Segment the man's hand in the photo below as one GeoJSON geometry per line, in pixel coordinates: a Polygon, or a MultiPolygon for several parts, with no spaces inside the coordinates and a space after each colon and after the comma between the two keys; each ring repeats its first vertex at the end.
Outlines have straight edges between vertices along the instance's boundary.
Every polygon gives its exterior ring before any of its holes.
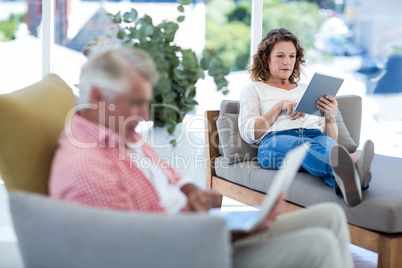
{"type": "Polygon", "coordinates": [[[218,202],[220,202],[221,195],[216,191],[214,190],[208,190],[204,191],[199,189],[198,190],[191,192],[188,197],[188,201],[187,203],[191,211],[201,211],[206,212],[210,209],[217,206],[218,202]]]}
{"type": "Polygon", "coordinates": [[[282,192],[279,196],[271,211],[267,216],[264,221],[260,223],[260,225],[253,231],[256,233],[266,231],[270,229],[274,223],[277,217],[280,213],[285,203],[285,192],[282,192]]]}
{"type": "Polygon", "coordinates": [[[213,190],[202,190],[193,184],[185,184],[181,189],[183,193],[187,196],[187,202],[186,206],[181,211],[192,211],[207,212],[209,209],[220,206],[222,196],[217,191],[213,190]]]}
{"type": "Polygon", "coordinates": [[[282,192],[279,196],[271,211],[267,216],[255,229],[250,232],[246,233],[242,233],[232,232],[232,242],[236,241],[236,240],[244,238],[248,236],[267,231],[271,229],[277,217],[280,213],[284,205],[285,201],[285,192],[282,192]]]}

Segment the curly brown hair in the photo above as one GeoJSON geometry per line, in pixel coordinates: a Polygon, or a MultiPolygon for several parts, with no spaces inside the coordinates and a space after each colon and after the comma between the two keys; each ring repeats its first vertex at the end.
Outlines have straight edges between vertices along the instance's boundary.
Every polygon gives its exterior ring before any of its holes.
{"type": "Polygon", "coordinates": [[[293,72],[289,79],[290,83],[294,83],[300,80],[300,72],[301,74],[300,66],[305,64],[304,55],[304,50],[299,40],[296,35],[295,35],[287,29],[283,28],[278,28],[270,31],[262,40],[258,46],[258,51],[253,57],[253,62],[248,71],[250,74],[252,81],[266,81],[270,76],[269,66],[268,61],[272,50],[277,43],[283,41],[290,41],[295,45],[296,49],[296,60],[293,72]]]}

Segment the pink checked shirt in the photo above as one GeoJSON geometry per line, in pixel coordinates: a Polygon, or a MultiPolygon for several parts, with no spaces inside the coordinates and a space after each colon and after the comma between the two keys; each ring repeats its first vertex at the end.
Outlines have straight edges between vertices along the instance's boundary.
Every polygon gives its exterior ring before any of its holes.
{"type": "MultiPolygon", "coordinates": [[[[118,133],[97,123],[86,119],[80,115],[76,114],[60,136],[59,145],[52,164],[49,187],[51,197],[85,205],[121,210],[163,213],[167,211],[160,204],[160,199],[155,188],[138,167],[130,161],[130,157],[126,152],[124,142],[118,133]]],[[[171,183],[177,184],[181,178],[177,172],[165,164],[160,165],[159,158],[152,148],[141,139],[140,135],[134,134],[135,141],[143,143],[143,151],[145,155],[161,168],[171,183]]]]}

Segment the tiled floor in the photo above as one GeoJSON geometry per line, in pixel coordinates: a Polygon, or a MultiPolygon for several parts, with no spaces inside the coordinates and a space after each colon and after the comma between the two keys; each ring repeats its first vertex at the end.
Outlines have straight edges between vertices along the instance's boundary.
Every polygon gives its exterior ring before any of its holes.
{"type": "MultiPolygon", "coordinates": [[[[0,186],[0,268],[21,268],[23,267],[14,232],[11,226],[12,225],[8,209],[8,205],[7,194],[2,183],[0,186]]],[[[355,246],[350,244],[350,248],[353,255],[355,266],[357,268],[371,268],[376,267],[377,261],[377,254],[355,246]]],[[[223,210],[256,209],[251,207],[250,207],[231,199],[223,197],[223,210]]]]}
{"type": "Polygon", "coordinates": [[[350,245],[350,249],[354,260],[355,268],[373,268],[377,267],[377,263],[378,257],[376,253],[372,252],[356,246],[352,245],[350,245]]]}

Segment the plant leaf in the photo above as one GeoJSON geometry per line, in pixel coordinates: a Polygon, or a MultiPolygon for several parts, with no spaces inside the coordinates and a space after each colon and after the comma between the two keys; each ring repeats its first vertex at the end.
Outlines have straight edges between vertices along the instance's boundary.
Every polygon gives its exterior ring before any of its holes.
{"type": "Polygon", "coordinates": [[[166,22],[164,25],[163,29],[164,31],[163,35],[166,40],[168,43],[173,41],[176,33],[179,27],[177,23],[171,22],[166,22]]]}
{"type": "Polygon", "coordinates": [[[134,22],[138,17],[138,13],[137,10],[132,8],[131,11],[131,15],[134,22]]]}
{"type": "Polygon", "coordinates": [[[224,94],[228,93],[226,76],[229,70],[218,56],[215,50],[204,50],[200,58],[192,49],[185,49],[175,44],[175,36],[180,24],[185,18],[184,13],[185,9],[184,5],[188,5],[194,2],[191,0],[178,0],[180,3],[177,8],[180,13],[176,20],[165,20],[154,27],[151,16],[145,15],[139,18],[137,12],[134,8],[122,15],[120,12],[115,15],[109,15],[114,23],[130,23],[130,25],[122,27],[115,35],[125,44],[147,51],[154,61],[160,78],[153,86],[153,99],[150,105],[152,114],[151,117],[154,122],[154,126],[166,127],[169,133],[173,133],[177,124],[181,122],[186,114],[194,109],[198,104],[196,100],[196,84],[199,78],[205,78],[205,73],[209,73],[213,77],[218,90],[224,94]]]}
{"type": "MultiPolygon", "coordinates": [[[[177,141],[175,140],[171,140],[170,143],[174,148],[177,144],[177,141]]],[[[174,131],[174,128],[172,132],[172,133],[170,133],[171,135],[174,131]]]]}
{"type": "Polygon", "coordinates": [[[151,25],[152,25],[152,18],[148,15],[144,15],[144,18],[143,16],[142,21],[147,23],[151,25]]]}
{"type": "Polygon", "coordinates": [[[128,12],[124,13],[123,17],[123,21],[126,23],[130,23],[135,21],[137,19],[138,13],[135,9],[132,8],[130,12],[128,12]]]}
{"type": "Polygon", "coordinates": [[[181,0],[181,4],[184,5],[188,5],[193,1],[191,0],[181,0]]]}
{"type": "Polygon", "coordinates": [[[122,21],[121,14],[120,10],[116,15],[112,16],[114,15],[111,16],[113,21],[113,23],[115,23],[120,24],[122,21]]]}
{"type": "Polygon", "coordinates": [[[204,70],[208,70],[210,65],[210,61],[209,59],[204,57],[204,58],[201,59],[200,64],[202,69],[204,70]]]}
{"type": "Polygon", "coordinates": [[[118,33],[117,34],[117,38],[119,39],[123,39],[126,35],[125,31],[123,30],[125,29],[119,29],[118,33]]]}

